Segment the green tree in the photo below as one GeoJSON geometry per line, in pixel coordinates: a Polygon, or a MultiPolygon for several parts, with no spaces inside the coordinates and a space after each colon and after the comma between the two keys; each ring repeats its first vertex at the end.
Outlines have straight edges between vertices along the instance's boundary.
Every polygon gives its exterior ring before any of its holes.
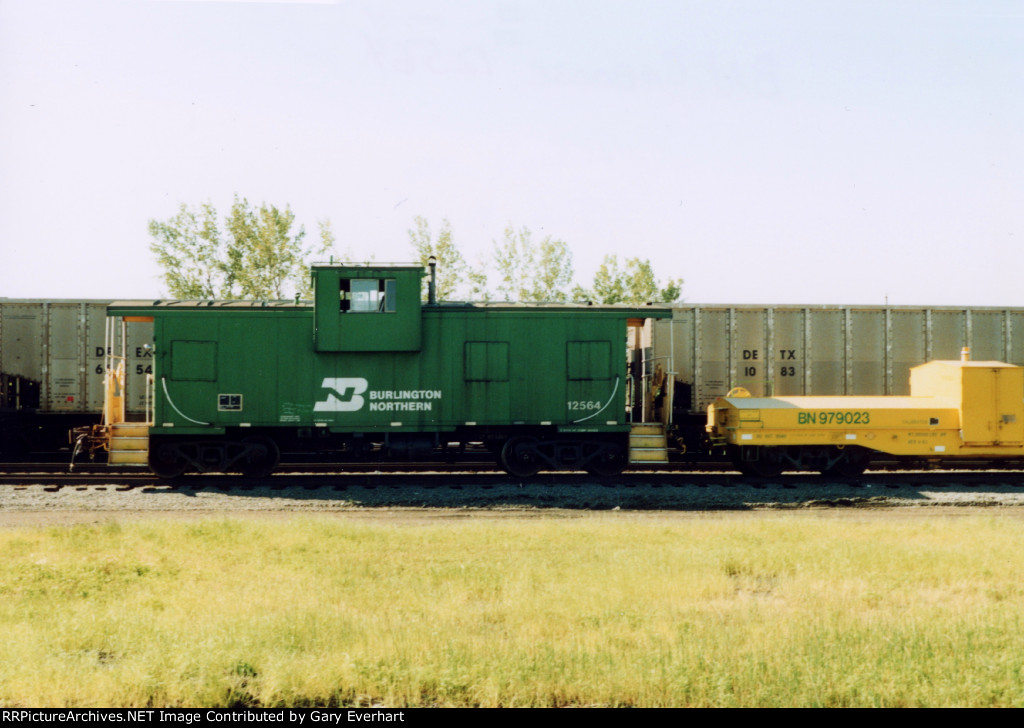
{"type": "MultiPolygon", "coordinates": [[[[324,256],[335,250],[336,244],[336,240],[330,219],[326,218],[317,222],[319,233],[319,244],[313,251],[316,256],[324,256]]],[[[329,262],[322,259],[310,261],[313,262],[329,262]]]]}
{"type": "Polygon", "coordinates": [[[257,208],[236,195],[230,212],[224,220],[224,235],[217,223],[217,214],[212,204],[206,202],[193,211],[183,203],[178,214],[167,221],[150,220],[151,248],[164,272],[164,280],[170,295],[181,298],[209,298],[280,299],[292,296],[308,296],[310,292],[309,266],[313,259],[322,259],[333,246],[335,240],[328,221],[320,222],[320,243],[304,247],[305,230],[301,225],[294,233],[295,215],[287,205],[283,210],[262,202],[257,208]]]}
{"type": "Polygon", "coordinates": [[[668,279],[663,285],[656,280],[650,260],[636,257],[628,259],[622,269],[616,255],[605,256],[594,277],[592,287],[587,289],[577,285],[573,291],[573,298],[580,301],[585,300],[603,304],[613,304],[617,303],[640,304],[651,302],[674,302],[681,298],[683,279],[668,279]]]}
{"type": "Polygon", "coordinates": [[[493,258],[500,280],[497,286],[498,297],[504,300],[537,302],[546,301],[565,301],[568,297],[568,290],[573,276],[572,255],[566,242],[547,236],[538,243],[533,240],[531,231],[526,226],[517,230],[508,224],[502,242],[495,242],[493,258]]]}
{"type": "MultiPolygon", "coordinates": [[[[482,269],[475,269],[468,264],[453,240],[450,222],[444,219],[435,239],[431,231],[429,223],[423,216],[417,216],[414,220],[414,228],[408,231],[416,262],[425,267],[428,265],[430,257],[434,257],[436,261],[437,288],[436,293],[438,300],[453,300],[460,298],[471,300],[487,297],[486,288],[487,283],[486,274],[482,269]]],[[[423,299],[427,299],[427,281],[424,281],[423,299]]]]}
{"type": "Polygon", "coordinates": [[[150,220],[148,224],[149,233],[153,240],[150,247],[163,271],[164,281],[171,296],[185,299],[214,298],[220,295],[223,289],[224,277],[221,258],[223,245],[217,223],[217,213],[211,204],[205,203],[192,210],[183,203],[175,216],[166,221],[150,220]]]}

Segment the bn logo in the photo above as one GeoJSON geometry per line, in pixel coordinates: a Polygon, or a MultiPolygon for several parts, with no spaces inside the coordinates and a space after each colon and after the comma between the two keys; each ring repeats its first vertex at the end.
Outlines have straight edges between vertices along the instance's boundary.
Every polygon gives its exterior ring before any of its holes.
{"type": "Polygon", "coordinates": [[[329,390],[326,400],[316,402],[314,406],[314,412],[348,412],[360,410],[364,403],[364,399],[361,395],[368,389],[368,381],[363,378],[324,378],[322,388],[329,390]]]}

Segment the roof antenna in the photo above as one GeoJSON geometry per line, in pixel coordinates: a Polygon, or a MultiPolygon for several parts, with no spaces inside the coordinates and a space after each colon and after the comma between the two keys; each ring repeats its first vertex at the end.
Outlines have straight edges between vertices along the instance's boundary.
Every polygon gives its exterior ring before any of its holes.
{"type": "Polygon", "coordinates": [[[428,303],[432,305],[437,304],[436,287],[436,271],[437,259],[433,255],[428,258],[428,265],[430,269],[430,274],[428,284],[428,303]]]}

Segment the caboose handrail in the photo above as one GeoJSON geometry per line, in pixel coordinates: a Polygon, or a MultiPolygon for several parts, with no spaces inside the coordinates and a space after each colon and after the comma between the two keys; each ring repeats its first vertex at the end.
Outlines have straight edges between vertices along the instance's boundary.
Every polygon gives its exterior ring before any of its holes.
{"type": "MultiPolygon", "coordinates": [[[[668,415],[665,425],[672,425],[672,405],[674,393],[674,384],[675,372],[672,365],[673,359],[671,355],[644,358],[641,378],[643,382],[644,402],[645,409],[647,404],[646,394],[650,393],[649,384],[654,379],[653,374],[656,369],[655,362],[664,361],[666,365],[663,369],[665,393],[664,393],[668,415]],[[651,374],[647,373],[647,364],[651,364],[651,374]]],[[[653,395],[650,403],[653,408],[653,395]]],[[[647,417],[645,412],[645,422],[647,417]]]]}
{"type": "Polygon", "coordinates": [[[125,393],[127,353],[126,346],[126,323],[122,321],[121,344],[122,350],[120,355],[114,353],[116,345],[117,333],[117,327],[115,318],[110,317],[106,319],[105,340],[105,367],[104,390],[103,424],[107,426],[125,421],[125,393]]]}

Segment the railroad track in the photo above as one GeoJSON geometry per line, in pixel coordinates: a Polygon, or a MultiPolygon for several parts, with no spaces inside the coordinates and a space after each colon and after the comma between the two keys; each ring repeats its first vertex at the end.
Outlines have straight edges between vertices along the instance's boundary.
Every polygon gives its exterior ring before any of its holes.
{"type": "MultiPolygon", "coordinates": [[[[389,463],[311,463],[282,463],[276,468],[273,476],[303,474],[322,474],[326,475],[438,473],[460,474],[467,473],[492,473],[508,475],[493,462],[442,463],[438,462],[393,464],[389,463]]],[[[104,463],[76,463],[72,470],[67,463],[52,462],[20,463],[0,463],[0,476],[13,476],[21,474],[40,474],[77,476],[128,477],[148,477],[156,481],[158,476],[152,475],[145,467],[111,466],[104,463]]],[[[624,478],[647,473],[728,472],[732,467],[727,463],[707,462],[703,463],[660,463],[655,466],[633,468],[625,473],[624,478]]],[[[182,477],[190,478],[199,476],[193,472],[182,477]]],[[[236,477],[222,474],[217,477],[236,477]]],[[[561,475],[573,475],[571,471],[561,475]]]]}
{"type": "MultiPolygon", "coordinates": [[[[515,476],[508,475],[493,462],[468,461],[460,463],[427,462],[394,464],[385,462],[359,463],[282,463],[276,469],[272,477],[287,475],[342,475],[347,476],[361,474],[378,475],[423,473],[438,474],[500,474],[514,480],[515,476]]],[[[136,477],[159,480],[143,466],[110,466],[104,463],[76,463],[72,470],[66,462],[50,462],[0,462],[0,478],[27,474],[78,477],[94,476],[118,479],[136,477]]],[[[963,461],[952,464],[929,465],[922,463],[911,466],[902,463],[881,461],[873,464],[869,473],[935,473],[942,474],[954,472],[1013,473],[1024,474],[1024,462],[1006,463],[1001,469],[986,461],[963,461]]],[[[737,474],[734,468],[729,462],[708,460],[700,462],[681,462],[659,463],[648,466],[633,466],[619,477],[628,479],[656,475],[672,476],[714,474],[737,474]]],[[[813,473],[783,475],[783,477],[818,478],[823,477],[813,473]]],[[[551,473],[550,477],[573,477],[579,472],[551,473]]],[[[208,477],[238,477],[228,474],[212,474],[208,477]]],[[[183,478],[207,477],[192,472],[183,478]]],[[[536,477],[547,477],[544,472],[536,477]]]]}
{"type": "Polygon", "coordinates": [[[542,489],[553,487],[650,488],[702,488],[799,489],[812,491],[829,487],[843,487],[853,491],[869,488],[881,489],[920,488],[1024,488],[1024,471],[870,471],[862,476],[848,479],[809,474],[786,474],[773,478],[756,478],[729,471],[629,472],[613,477],[602,477],[576,472],[541,473],[527,480],[492,470],[443,472],[406,469],[399,471],[348,470],[339,472],[308,468],[278,472],[266,478],[252,479],[237,475],[193,474],[166,481],[146,473],[104,470],[85,473],[0,470],[0,486],[18,488],[38,485],[52,490],[67,488],[117,490],[156,488],[168,490],[275,491],[298,488],[307,490],[386,489],[460,489],[508,487],[542,489]]]}

